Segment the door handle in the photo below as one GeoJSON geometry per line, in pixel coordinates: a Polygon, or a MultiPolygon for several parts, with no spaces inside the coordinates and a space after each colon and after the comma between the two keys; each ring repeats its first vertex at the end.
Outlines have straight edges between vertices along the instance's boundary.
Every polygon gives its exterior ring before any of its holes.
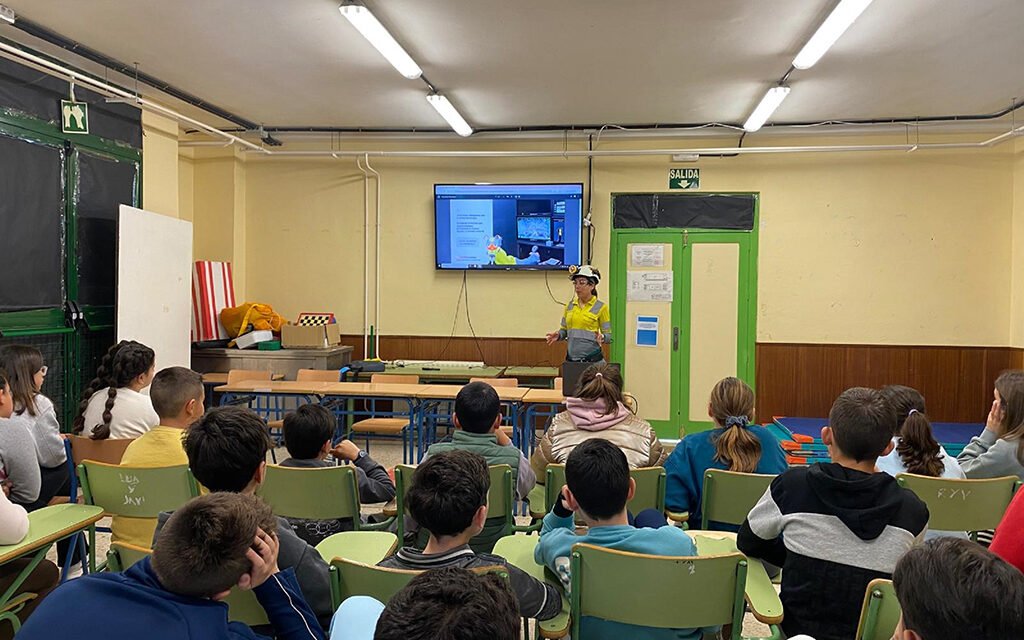
{"type": "Polygon", "coordinates": [[[672,345],[673,351],[678,351],[679,345],[679,339],[680,331],[679,327],[673,327],[673,332],[672,345]]]}

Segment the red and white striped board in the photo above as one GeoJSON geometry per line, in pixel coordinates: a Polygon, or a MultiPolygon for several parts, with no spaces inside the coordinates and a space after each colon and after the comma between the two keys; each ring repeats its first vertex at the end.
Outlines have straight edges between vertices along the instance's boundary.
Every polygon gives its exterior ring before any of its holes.
{"type": "Polygon", "coordinates": [[[231,339],[219,319],[221,309],[236,306],[233,284],[232,266],[229,262],[195,261],[192,276],[192,342],[231,339]]]}

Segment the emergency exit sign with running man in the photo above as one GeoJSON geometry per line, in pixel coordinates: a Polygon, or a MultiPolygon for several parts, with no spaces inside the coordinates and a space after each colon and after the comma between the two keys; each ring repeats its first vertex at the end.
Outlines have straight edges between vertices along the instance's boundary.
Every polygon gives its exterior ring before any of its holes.
{"type": "Polygon", "coordinates": [[[669,189],[699,189],[700,185],[700,168],[672,168],[669,173],[669,189]]]}

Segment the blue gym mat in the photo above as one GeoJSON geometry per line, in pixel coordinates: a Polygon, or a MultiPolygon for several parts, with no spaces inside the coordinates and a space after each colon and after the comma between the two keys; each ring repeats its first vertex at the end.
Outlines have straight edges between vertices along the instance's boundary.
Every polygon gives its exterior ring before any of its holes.
{"type": "MultiPolygon", "coordinates": [[[[932,427],[936,440],[944,445],[965,445],[974,437],[980,434],[984,428],[984,423],[957,423],[933,422],[932,427]]],[[[826,418],[778,417],[774,421],[793,434],[805,435],[814,438],[816,442],[820,444],[820,430],[828,422],[826,418]]]]}

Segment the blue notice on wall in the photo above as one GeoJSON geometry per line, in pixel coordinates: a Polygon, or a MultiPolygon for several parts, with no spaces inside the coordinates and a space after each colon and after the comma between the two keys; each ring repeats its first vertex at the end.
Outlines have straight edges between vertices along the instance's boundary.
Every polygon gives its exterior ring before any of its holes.
{"type": "Polygon", "coordinates": [[[659,316],[637,316],[636,341],[636,346],[647,347],[657,347],[658,343],[658,332],[659,316]]]}

